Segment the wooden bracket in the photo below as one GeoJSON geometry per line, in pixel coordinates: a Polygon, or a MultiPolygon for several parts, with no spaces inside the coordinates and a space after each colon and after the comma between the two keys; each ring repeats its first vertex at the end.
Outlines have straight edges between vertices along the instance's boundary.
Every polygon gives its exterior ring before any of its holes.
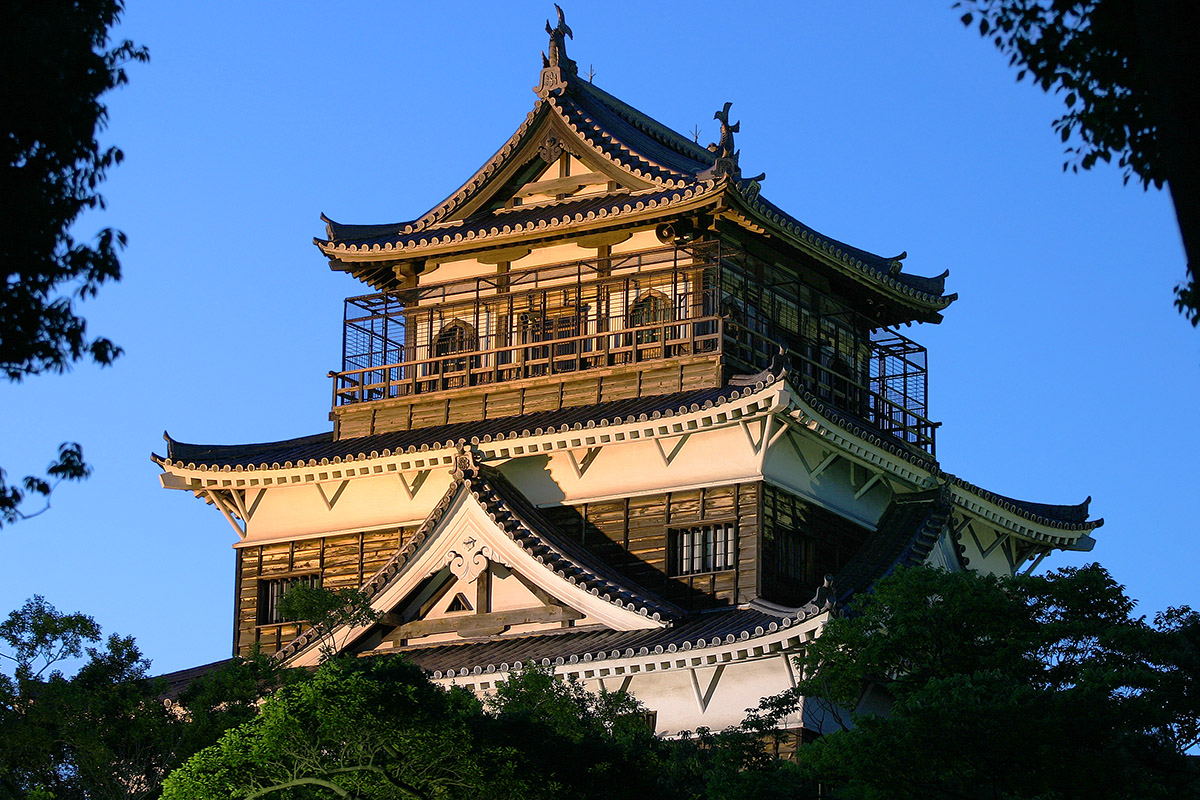
{"type": "Polygon", "coordinates": [[[231,507],[231,503],[222,494],[221,490],[209,489],[204,492],[215,507],[216,506],[236,532],[240,540],[246,538],[246,530],[245,523],[239,523],[236,513],[236,508],[231,507]]]}
{"type": "Polygon", "coordinates": [[[417,494],[431,473],[431,470],[425,469],[417,472],[410,484],[403,474],[397,475],[403,489],[410,500],[414,499],[417,494]]]}
{"type": "Polygon", "coordinates": [[[664,449],[661,439],[655,438],[654,441],[664,462],[664,466],[670,466],[673,461],[678,455],[684,445],[691,435],[690,433],[686,433],[674,440],[674,444],[671,448],[669,452],[664,449]]]}
{"type": "Polygon", "coordinates": [[[708,687],[702,690],[696,667],[690,670],[691,681],[700,710],[702,713],[706,711],[711,701],[718,683],[723,674],[725,668],[725,664],[719,664],[715,669],[709,681],[708,687]]]}
{"type": "Polygon", "coordinates": [[[334,506],[337,502],[345,489],[349,484],[349,480],[343,480],[334,491],[331,495],[327,494],[323,485],[319,483],[315,484],[321,497],[325,504],[328,510],[332,510],[334,506]]]}
{"type": "Polygon", "coordinates": [[[839,453],[835,451],[829,453],[817,466],[814,470],[811,471],[810,476],[812,479],[816,479],[820,475],[840,457],[839,453]]]}
{"type": "Polygon", "coordinates": [[[577,458],[575,450],[568,451],[568,458],[577,476],[581,478],[598,456],[602,448],[598,446],[585,449],[582,458],[577,458]]]}

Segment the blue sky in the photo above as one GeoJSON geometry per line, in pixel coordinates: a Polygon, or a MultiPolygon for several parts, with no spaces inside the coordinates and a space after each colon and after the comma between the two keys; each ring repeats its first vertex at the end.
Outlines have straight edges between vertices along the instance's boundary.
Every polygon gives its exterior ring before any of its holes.
{"type": "MultiPolygon", "coordinates": [[[[368,289],[329,269],[310,239],[323,233],[320,212],[344,222],[385,222],[415,217],[458,187],[513,131],[532,107],[551,2],[446,3],[418,8],[399,3],[130,1],[121,34],[150,47],[152,62],[131,67],[131,84],[108,97],[113,122],[105,135],[128,156],[105,185],[109,210],[82,221],[81,234],[112,224],[128,233],[124,280],[82,306],[93,332],[114,338],[127,352],[110,370],[90,367],[0,388],[0,462],[12,476],[43,468],[61,440],[79,440],[97,471],[87,483],[60,487],[49,513],[1,530],[0,610],[12,609],[37,592],[65,611],[85,610],[108,630],[134,635],[160,672],[227,657],[231,640],[235,536],[218,512],[185,494],[160,489],[150,451],[164,452],[163,428],[180,440],[218,443],[268,441],[327,430],[331,387],[325,373],[339,366],[342,299],[368,289]]],[[[908,251],[907,270],[932,276],[949,267],[948,290],[961,294],[942,323],[904,331],[929,348],[931,416],[941,422],[937,453],[945,469],[996,492],[1041,502],[1076,502],[1092,494],[1094,514],[1107,519],[1092,555],[1055,555],[1048,567],[1100,560],[1142,603],[1143,613],[1200,600],[1195,581],[1198,428],[1192,411],[1200,390],[1200,336],[1171,308],[1171,289],[1184,275],[1184,258],[1167,194],[1124,185],[1116,168],[1063,175],[1063,145],[1049,127],[1061,104],[1015,78],[1005,59],[942,3],[708,3],[575,3],[564,6],[575,35],[567,50],[599,86],[682,132],[700,125],[702,144],[718,138],[713,112],[731,100],[744,170],[768,172],[762,193],[822,233],[886,256],[908,251]]]]}

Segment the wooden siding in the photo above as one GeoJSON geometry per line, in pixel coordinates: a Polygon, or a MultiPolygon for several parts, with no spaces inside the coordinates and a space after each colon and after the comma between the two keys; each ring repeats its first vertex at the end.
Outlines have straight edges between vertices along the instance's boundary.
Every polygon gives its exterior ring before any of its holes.
{"type": "MultiPolygon", "coordinates": [[[[546,509],[544,513],[564,534],[578,540],[596,556],[638,584],[687,609],[700,609],[749,602],[759,594],[760,572],[762,497],[761,483],[744,483],[546,509]],[[737,530],[736,568],[681,576],[668,575],[668,549],[671,532],[707,523],[736,522],[737,530]]],[[[326,589],[358,588],[401,547],[412,529],[392,529],[344,534],[243,548],[238,555],[235,654],[248,655],[256,644],[265,654],[272,654],[301,632],[297,623],[259,625],[259,582],[317,574],[326,589]]]]}
{"type": "Polygon", "coordinates": [[[334,408],[332,414],[337,439],[344,439],[394,431],[555,410],[610,401],[718,387],[722,385],[722,366],[719,354],[715,354],[626,365],[474,387],[334,408]]]}
{"type": "Polygon", "coordinates": [[[759,531],[758,483],[747,483],[545,509],[545,514],[565,533],[575,538],[601,559],[640,585],[686,608],[695,609],[747,602],[756,596],[759,531]],[[736,522],[738,531],[736,568],[683,576],[668,575],[668,548],[670,532],[708,522],[736,522]]]}
{"type": "Polygon", "coordinates": [[[319,575],[323,587],[331,589],[358,588],[402,546],[408,530],[392,528],[383,530],[345,534],[244,548],[238,551],[236,628],[234,646],[235,655],[248,655],[256,643],[264,654],[273,654],[301,631],[299,623],[259,625],[259,582],[308,575],[319,575]]]}

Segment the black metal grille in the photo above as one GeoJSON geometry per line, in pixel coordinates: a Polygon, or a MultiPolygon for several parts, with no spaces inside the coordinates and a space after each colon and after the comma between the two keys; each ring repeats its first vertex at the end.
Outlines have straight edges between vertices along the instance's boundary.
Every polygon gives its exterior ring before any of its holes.
{"type": "Polygon", "coordinates": [[[346,300],[343,370],[334,376],[334,406],[719,351],[734,370],[756,372],[786,357],[794,381],[828,405],[918,449],[933,453],[936,424],[928,419],[926,350],[905,336],[851,309],[846,303],[811,288],[796,269],[769,263],[717,241],[512,271],[346,300]]]}

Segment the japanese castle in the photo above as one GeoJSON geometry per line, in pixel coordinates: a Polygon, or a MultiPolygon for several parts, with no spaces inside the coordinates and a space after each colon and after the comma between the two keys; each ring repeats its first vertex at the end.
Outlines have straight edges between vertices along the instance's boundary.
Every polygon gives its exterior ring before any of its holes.
{"type": "MultiPolygon", "coordinates": [[[[653,711],[659,733],[736,724],[759,699],[793,685],[792,655],[853,597],[902,564],[1006,574],[1031,568],[1050,552],[1093,547],[1087,505],[1049,505],[1003,497],[942,469],[926,401],[926,349],[897,331],[910,323],[938,323],[956,295],[944,292],[945,274],[926,278],[906,271],[904,256],[880,257],[814,231],[762,195],[763,176],[742,174],[728,102],[718,113],[720,140],[705,148],[581,78],[565,47],[571,32],[560,14],[550,36],[532,110],[498,152],[457,190],[414,220],[378,225],[327,223],[316,245],[334,270],[350,273],[370,292],[346,300],[342,367],[332,375],[332,430],[285,441],[239,445],[188,444],[168,438],[160,481],[211,504],[237,532],[234,654],[260,649],[293,666],[314,665],[328,647],[364,657],[407,656],[438,682],[486,692],[515,670],[541,664],[594,688],[627,689],[653,711]],[[278,599],[300,583],[332,589],[359,588],[378,616],[372,623],[344,625],[329,638],[279,613],[278,599]]],[[[818,733],[822,721],[799,715],[796,733],[818,733]]]]}

